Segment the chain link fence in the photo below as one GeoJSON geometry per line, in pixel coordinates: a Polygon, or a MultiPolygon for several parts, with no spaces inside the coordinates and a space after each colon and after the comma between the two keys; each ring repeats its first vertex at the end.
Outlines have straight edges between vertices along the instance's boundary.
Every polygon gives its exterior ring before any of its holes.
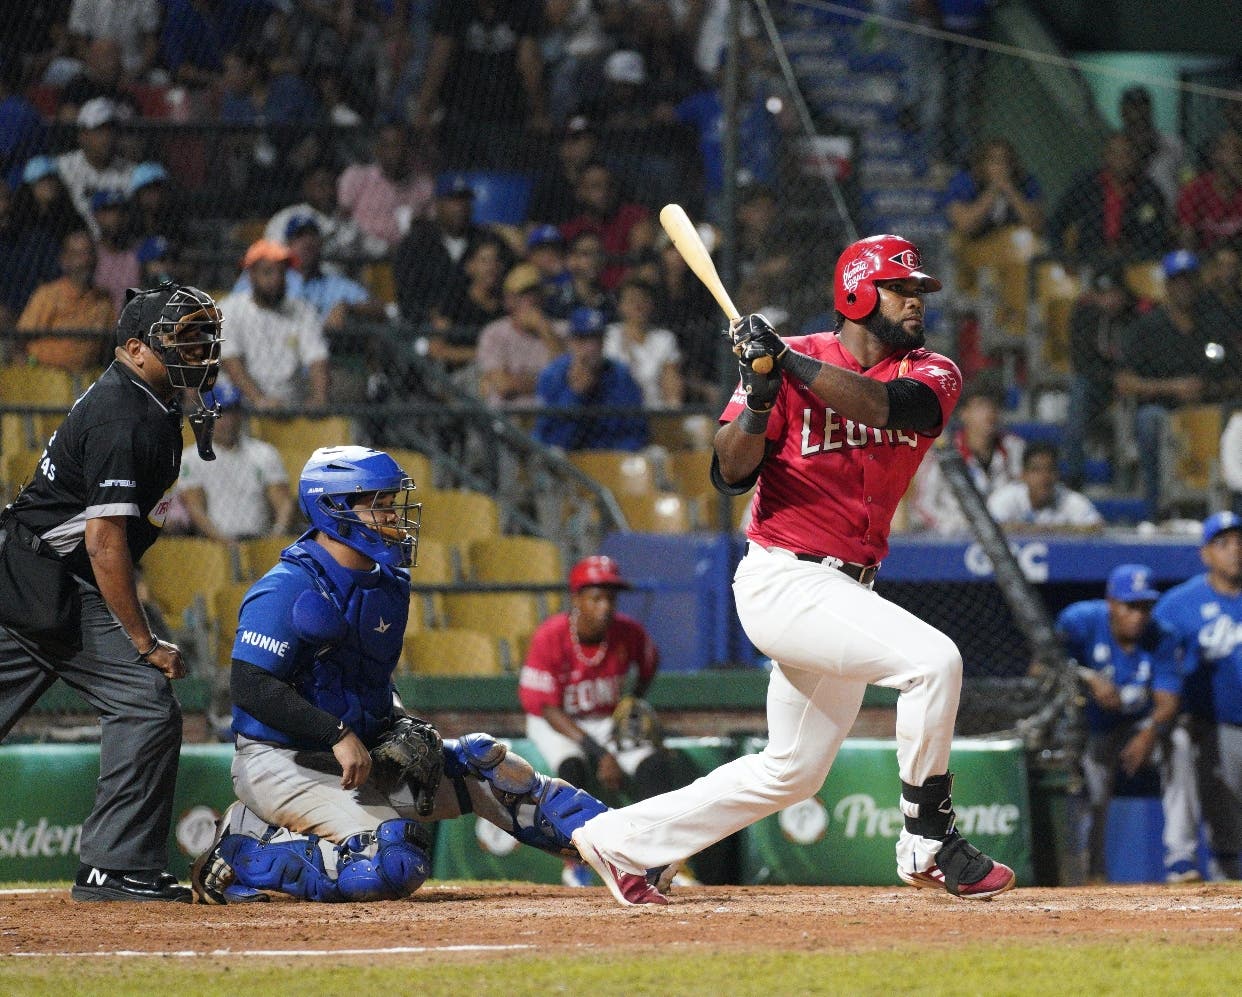
{"type": "MultiPolygon", "coordinates": [[[[714,497],[703,474],[716,417],[735,377],[718,310],[654,222],[659,206],[676,200],[700,223],[741,312],[763,311],[784,335],[832,328],[831,266],[854,237],[891,230],[916,240],[946,291],[927,300],[930,345],[957,360],[969,383],[986,374],[1002,383],[1002,420],[1018,435],[1059,444],[1065,472],[1117,526],[1170,512],[1197,515],[1228,500],[1218,475],[1220,427],[1242,375],[1237,243],[1242,205],[1242,106],[1236,63],[1209,57],[1136,63],[1070,54],[1032,3],[984,4],[973,21],[918,2],[599,0],[183,3],[57,2],[1,14],[0,183],[0,338],[4,498],[26,481],[57,415],[99,371],[125,288],[172,278],[202,286],[223,302],[229,373],[240,371],[250,434],[276,446],[265,481],[293,480],[311,446],[354,440],[418,454],[432,523],[436,497],[472,490],[496,502],[498,530],[552,538],[571,559],[617,528],[671,532],[737,529],[744,506],[714,497]],[[1202,396],[1170,406],[1153,510],[1133,430],[1134,402],[1113,396],[1126,322],[1158,308],[1166,293],[1164,256],[1181,247],[1197,254],[1194,325],[1206,348],[1202,396]],[[1116,274],[1128,292],[1119,318],[1105,299],[1116,274]]],[[[1013,600],[1043,596],[986,583],[884,583],[880,591],[938,620],[965,649],[970,678],[963,723],[974,731],[1008,729],[1048,701],[1021,683],[1039,642],[1014,617],[1013,600]],[[1009,700],[999,708],[991,680],[1010,682],[1009,700]]],[[[228,460],[231,495],[254,469],[228,460]]],[[[903,506],[898,531],[930,528],[903,506]]],[[[186,511],[173,528],[202,533],[186,511]]],[[[296,533],[296,513],[277,525],[296,533]]]]}

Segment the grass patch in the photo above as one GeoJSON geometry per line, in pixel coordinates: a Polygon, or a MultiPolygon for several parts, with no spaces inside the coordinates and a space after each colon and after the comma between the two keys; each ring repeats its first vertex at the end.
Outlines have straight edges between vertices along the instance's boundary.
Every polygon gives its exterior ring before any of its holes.
{"type": "Polygon", "coordinates": [[[0,957],[0,993],[33,997],[98,994],[147,996],[174,986],[179,997],[222,995],[230,997],[356,997],[360,994],[417,992],[422,997],[589,994],[593,997],[722,997],[773,997],[777,995],[950,995],[954,997],[1085,993],[1095,995],[1176,994],[1185,995],[1242,992],[1242,973],[1237,944],[1222,944],[1218,937],[1210,943],[1167,943],[1141,939],[1123,944],[1073,944],[1061,939],[1042,944],[963,943],[960,948],[929,951],[829,952],[709,953],[696,946],[681,953],[617,954],[594,950],[544,957],[498,955],[481,958],[448,953],[386,958],[384,962],[347,958],[251,959],[117,958],[94,960],[0,957]]]}

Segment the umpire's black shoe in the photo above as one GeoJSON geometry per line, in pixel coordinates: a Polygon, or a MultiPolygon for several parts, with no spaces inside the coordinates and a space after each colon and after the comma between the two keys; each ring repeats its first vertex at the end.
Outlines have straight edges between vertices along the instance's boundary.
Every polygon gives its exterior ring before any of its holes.
{"type": "Polygon", "coordinates": [[[168,873],[146,871],[124,872],[101,869],[93,866],[81,865],[71,891],[72,898],[77,901],[139,901],[193,903],[193,894],[189,888],[179,885],[175,877],[168,873]]]}

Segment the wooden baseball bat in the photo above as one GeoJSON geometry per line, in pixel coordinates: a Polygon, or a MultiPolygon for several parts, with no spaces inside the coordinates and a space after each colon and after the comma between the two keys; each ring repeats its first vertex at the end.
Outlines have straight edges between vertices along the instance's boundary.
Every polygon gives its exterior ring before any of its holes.
{"type": "MultiPolygon", "coordinates": [[[[686,263],[709,291],[732,323],[741,317],[724,285],[708,252],[697,230],[682,207],[677,204],[667,204],[660,210],[659,217],[662,226],[686,263]]],[[[753,361],[753,369],[760,374],[769,374],[773,364],[772,357],[760,356],[753,361]]]]}

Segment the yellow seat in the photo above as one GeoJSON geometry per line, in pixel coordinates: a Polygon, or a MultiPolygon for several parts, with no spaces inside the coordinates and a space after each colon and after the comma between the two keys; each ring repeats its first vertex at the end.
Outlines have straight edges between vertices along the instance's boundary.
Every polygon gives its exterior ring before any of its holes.
{"type": "Polygon", "coordinates": [[[1170,432],[1173,443],[1173,475],[1180,488],[1205,493],[1211,484],[1214,465],[1219,458],[1223,423],[1222,406],[1212,404],[1185,406],[1172,411],[1170,421],[1170,432]]]}
{"type": "Polygon", "coordinates": [[[219,666],[228,667],[231,662],[231,653],[236,634],[241,605],[252,584],[250,581],[229,582],[214,593],[214,611],[217,645],[217,659],[219,666]]]}
{"type": "Polygon", "coordinates": [[[252,580],[261,577],[279,561],[281,552],[286,547],[296,541],[297,535],[274,535],[241,541],[238,546],[240,572],[244,578],[252,580]]]}
{"type": "Polygon", "coordinates": [[[43,451],[22,449],[4,453],[3,462],[2,488],[6,501],[16,497],[23,486],[32,480],[39,460],[43,451]]]}
{"type": "Polygon", "coordinates": [[[1165,285],[1163,269],[1159,261],[1152,260],[1128,264],[1125,268],[1125,281],[1131,292],[1141,298],[1156,302],[1165,300],[1165,285]]]}
{"type": "Polygon", "coordinates": [[[1034,272],[1034,301],[1044,329],[1042,348],[1043,359],[1053,371],[1064,374],[1070,371],[1070,318],[1075,303],[1082,291],[1081,280],[1068,272],[1059,261],[1044,261],[1037,265],[1034,272]]]}
{"type": "Polygon", "coordinates": [[[674,492],[661,492],[648,495],[634,495],[619,497],[618,501],[631,531],[671,534],[685,533],[695,528],[697,516],[695,500],[674,492]]]}
{"type": "Polygon", "coordinates": [[[11,364],[0,367],[0,400],[9,405],[60,406],[64,411],[44,414],[6,414],[0,417],[0,447],[6,453],[22,450],[42,449],[53,432],[57,429],[75,398],[73,375],[57,368],[23,364],[11,364]]]}
{"type": "Polygon", "coordinates": [[[396,302],[396,293],[394,271],[391,263],[383,261],[366,264],[362,271],[362,283],[368,290],[372,298],[385,304],[396,302]]]}
{"type": "Polygon", "coordinates": [[[433,489],[421,495],[422,506],[420,537],[433,540],[457,547],[463,570],[468,572],[468,544],[474,540],[500,535],[500,515],[498,503],[488,495],[468,490],[453,489],[439,490],[433,489]]]}
{"type": "Polygon", "coordinates": [[[1025,334],[1032,261],[1044,248],[1042,241],[1029,229],[1023,226],[1010,226],[995,231],[975,240],[958,242],[958,286],[963,290],[976,291],[979,281],[979,272],[986,269],[993,270],[993,285],[998,292],[996,321],[999,330],[1014,335],[1025,334]]]}
{"type": "Polygon", "coordinates": [[[657,489],[656,470],[652,461],[644,454],[625,451],[601,450],[588,450],[569,454],[569,460],[581,471],[602,486],[610,490],[618,500],[625,495],[646,495],[654,493],[657,489]]]}
{"type": "Polygon", "coordinates": [[[228,236],[230,241],[240,247],[243,251],[253,243],[264,237],[268,220],[264,218],[252,218],[238,221],[229,229],[228,236]]]}
{"type": "Polygon", "coordinates": [[[417,451],[400,448],[385,448],[387,452],[413,481],[417,489],[415,499],[421,501],[421,494],[434,490],[433,477],[433,465],[430,457],[417,451]]]}
{"type": "MultiPolygon", "coordinates": [[[[421,530],[416,553],[416,563],[411,572],[411,580],[413,585],[451,585],[457,580],[452,546],[443,542],[422,537],[421,530]]],[[[438,592],[414,592],[410,610],[411,618],[418,617],[421,623],[435,625],[443,623],[445,618],[443,594],[438,592]]]]}
{"type": "MultiPolygon", "coordinates": [[[[469,547],[469,560],[472,578],[480,582],[561,584],[565,583],[565,570],[559,546],[550,540],[523,536],[501,536],[473,541],[469,547]]],[[[542,592],[536,597],[543,600],[549,612],[559,611],[561,604],[560,595],[542,592]]]]}
{"type": "Polygon", "coordinates": [[[251,416],[250,429],[252,435],[273,445],[281,455],[291,485],[294,489],[304,466],[313,451],[322,447],[348,445],[354,442],[354,429],[350,419],[340,416],[279,418],[268,416],[251,416]]]}
{"type": "Polygon", "coordinates": [[[477,631],[454,628],[447,628],[407,634],[403,642],[403,659],[407,668],[415,674],[434,675],[497,675],[503,672],[500,655],[495,641],[491,636],[477,631]]]}
{"type": "Polygon", "coordinates": [[[517,592],[493,593],[472,593],[452,592],[445,595],[445,608],[449,627],[476,630],[504,642],[509,654],[509,664],[518,665],[516,656],[521,640],[529,638],[541,621],[538,602],[534,595],[517,592]]]}
{"type": "Polygon", "coordinates": [[[721,512],[723,497],[711,484],[709,473],[713,451],[709,448],[670,453],[666,465],[666,472],[676,492],[692,504],[692,519],[695,515],[703,527],[718,530],[736,531],[753,494],[753,490],[737,496],[729,496],[725,510],[721,512]]]}
{"type": "Polygon", "coordinates": [[[152,594],[174,627],[180,624],[186,611],[202,595],[204,609],[209,617],[215,614],[215,594],[234,580],[233,560],[227,545],[207,538],[174,536],[160,539],[143,555],[141,567],[152,594]]]}

